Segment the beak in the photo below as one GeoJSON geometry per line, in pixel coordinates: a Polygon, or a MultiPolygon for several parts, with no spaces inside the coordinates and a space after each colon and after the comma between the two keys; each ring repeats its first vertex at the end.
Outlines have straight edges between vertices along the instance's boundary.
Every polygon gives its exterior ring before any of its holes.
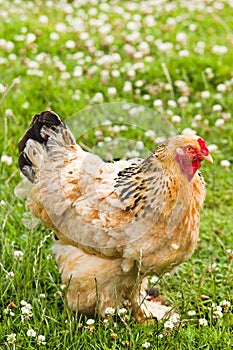
{"type": "Polygon", "coordinates": [[[213,163],[213,159],[211,155],[210,154],[207,156],[203,156],[202,159],[208,162],[213,163]]]}

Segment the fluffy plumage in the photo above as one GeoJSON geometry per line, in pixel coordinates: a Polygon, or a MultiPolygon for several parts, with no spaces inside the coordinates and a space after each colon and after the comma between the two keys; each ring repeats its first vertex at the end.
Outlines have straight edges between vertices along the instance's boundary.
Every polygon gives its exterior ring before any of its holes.
{"type": "Polygon", "coordinates": [[[53,112],[46,111],[35,116],[28,130],[19,143],[19,167],[30,183],[27,204],[34,216],[40,219],[43,224],[54,231],[58,239],[52,249],[62,275],[63,283],[69,285],[67,297],[69,306],[86,314],[94,314],[96,307],[102,316],[107,306],[119,307],[124,299],[130,299],[135,312],[138,311],[139,282],[145,277],[154,274],[160,274],[189,259],[194,250],[199,235],[200,209],[204,203],[205,189],[203,178],[198,171],[202,160],[212,161],[204,141],[196,136],[176,136],[160,145],[144,160],[123,160],[112,163],[106,163],[96,155],[86,152],[77,145],[73,136],[62,120],[53,112]]]}

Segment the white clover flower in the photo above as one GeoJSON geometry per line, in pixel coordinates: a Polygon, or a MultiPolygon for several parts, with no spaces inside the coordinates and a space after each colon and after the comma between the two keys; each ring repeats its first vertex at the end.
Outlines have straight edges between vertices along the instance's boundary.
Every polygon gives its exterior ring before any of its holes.
{"type": "Polygon", "coordinates": [[[171,316],[169,319],[171,322],[176,323],[180,321],[180,315],[177,313],[175,313],[172,315],[171,316]]]}
{"type": "Polygon", "coordinates": [[[202,120],[202,116],[199,114],[198,114],[194,116],[194,120],[197,121],[198,121],[202,120]]]}
{"type": "Polygon", "coordinates": [[[116,310],[114,309],[116,308],[111,307],[107,307],[105,310],[105,314],[108,315],[114,315],[116,310]]]}
{"type": "Polygon", "coordinates": [[[224,119],[220,118],[215,121],[215,126],[220,128],[223,127],[223,126],[225,123],[224,119]]]}
{"type": "Polygon", "coordinates": [[[176,41],[182,44],[185,44],[187,40],[187,36],[186,33],[182,32],[178,33],[177,33],[176,37],[176,41]]]}
{"type": "Polygon", "coordinates": [[[149,54],[150,53],[150,49],[149,45],[146,41],[142,41],[142,43],[141,41],[138,47],[139,51],[145,55],[149,54]]]}
{"type": "Polygon", "coordinates": [[[218,84],[216,88],[217,91],[222,93],[227,91],[227,86],[226,85],[222,83],[223,84],[218,84]]]}
{"type": "Polygon", "coordinates": [[[107,91],[108,95],[111,96],[115,96],[117,93],[117,91],[115,87],[109,87],[107,91]]]}
{"type": "Polygon", "coordinates": [[[196,315],[196,311],[194,310],[189,310],[187,314],[189,315],[187,316],[195,316],[196,315]]]}
{"type": "Polygon", "coordinates": [[[138,158],[140,155],[138,151],[134,150],[126,152],[125,156],[128,158],[138,158]]]}
{"type": "Polygon", "coordinates": [[[214,45],[212,48],[212,52],[213,54],[221,56],[222,55],[226,54],[228,52],[228,48],[225,46],[218,45],[214,45]]]}
{"type": "Polygon", "coordinates": [[[227,300],[224,300],[220,302],[220,306],[222,307],[224,313],[228,312],[231,306],[231,302],[227,300]]]}
{"type": "Polygon", "coordinates": [[[20,250],[15,250],[13,253],[13,257],[16,261],[17,260],[21,261],[24,255],[24,253],[20,250]]]}
{"type": "Polygon", "coordinates": [[[38,19],[39,22],[43,25],[44,25],[48,24],[49,20],[49,18],[45,15],[41,15],[38,19]]]}
{"type": "Polygon", "coordinates": [[[149,348],[151,344],[149,343],[151,342],[146,342],[142,344],[142,347],[145,348],[149,348]]]}
{"type": "Polygon", "coordinates": [[[13,117],[14,113],[13,113],[12,109],[9,108],[5,110],[5,116],[8,117],[13,117]]]}
{"type": "Polygon", "coordinates": [[[208,325],[208,321],[204,318],[200,318],[199,320],[199,324],[202,326],[207,326],[208,325]]]}
{"type": "Polygon", "coordinates": [[[111,72],[112,77],[119,77],[121,73],[120,72],[119,70],[115,69],[114,68],[111,72]]]}
{"type": "Polygon", "coordinates": [[[155,137],[155,133],[154,130],[148,130],[145,132],[145,136],[149,138],[154,138],[155,137]]]}
{"type": "Polygon", "coordinates": [[[186,106],[188,102],[188,97],[186,96],[182,96],[178,98],[178,103],[182,108],[186,106]]]}
{"type": "Polygon", "coordinates": [[[206,90],[207,91],[202,91],[201,94],[201,98],[206,99],[210,98],[210,92],[206,90]]]}
{"type": "Polygon", "coordinates": [[[218,146],[215,144],[212,144],[208,145],[208,147],[209,151],[214,153],[218,151],[218,146]]]}
{"type": "Polygon", "coordinates": [[[163,106],[163,101],[159,99],[155,99],[157,100],[154,100],[153,105],[155,108],[159,108],[163,106]]]}
{"type": "Polygon", "coordinates": [[[177,106],[177,105],[176,101],[172,100],[168,100],[167,103],[170,108],[176,108],[177,106]]]}
{"type": "Polygon", "coordinates": [[[99,103],[103,103],[104,99],[103,94],[101,92],[97,92],[92,99],[92,102],[99,103]]]}
{"type": "Polygon", "coordinates": [[[67,28],[66,24],[62,22],[58,22],[60,23],[57,23],[55,27],[56,31],[62,33],[66,32],[67,28]]]}
{"type": "Polygon", "coordinates": [[[39,296],[40,299],[45,299],[46,297],[47,296],[43,293],[42,292],[39,296]]]}
{"type": "Polygon", "coordinates": [[[144,148],[144,143],[141,141],[137,141],[135,147],[139,150],[143,150],[144,148]]]}
{"type": "Polygon", "coordinates": [[[189,51],[187,50],[180,50],[178,53],[179,56],[182,57],[188,57],[189,55],[189,51]]]}
{"type": "Polygon", "coordinates": [[[14,344],[16,341],[16,334],[14,333],[10,333],[12,334],[7,335],[7,342],[10,344],[14,344]]]}
{"type": "Polygon", "coordinates": [[[38,345],[46,345],[45,336],[43,335],[38,335],[37,340],[38,345]]]}
{"type": "Polygon", "coordinates": [[[95,324],[95,320],[93,319],[88,319],[86,322],[87,325],[94,325],[95,324]]]}
{"type": "Polygon", "coordinates": [[[197,27],[197,25],[193,23],[192,22],[189,26],[189,30],[193,32],[196,31],[197,27]]]}
{"type": "Polygon", "coordinates": [[[174,323],[170,320],[166,321],[164,324],[164,328],[173,329],[174,327],[174,323]]]}
{"type": "Polygon", "coordinates": [[[181,121],[181,117],[178,115],[174,115],[173,117],[172,115],[172,120],[174,123],[175,124],[179,124],[181,121]]]}
{"type": "Polygon", "coordinates": [[[36,337],[36,331],[34,329],[31,328],[27,331],[26,335],[29,337],[36,337]]]}
{"type": "Polygon", "coordinates": [[[36,39],[36,35],[33,33],[28,33],[26,36],[25,40],[26,44],[30,44],[34,42],[36,39]]]}
{"type": "Polygon", "coordinates": [[[54,32],[50,33],[50,39],[54,41],[58,40],[59,38],[59,34],[57,32],[54,32]]]}
{"type": "Polygon", "coordinates": [[[1,158],[1,162],[9,166],[11,165],[13,161],[11,156],[6,155],[2,155],[1,158]]]}
{"type": "Polygon", "coordinates": [[[29,102],[24,102],[22,105],[23,110],[24,109],[28,109],[29,107],[29,102]]]}
{"type": "Polygon", "coordinates": [[[129,81],[127,81],[124,83],[123,90],[125,93],[131,93],[132,91],[132,83],[129,81]]]}
{"type": "Polygon", "coordinates": [[[196,135],[196,131],[190,128],[185,128],[184,130],[183,128],[182,135],[196,135]]]}
{"type": "Polygon", "coordinates": [[[6,91],[6,87],[2,84],[0,82],[0,94],[2,94],[6,91]]]}
{"type": "Polygon", "coordinates": [[[222,111],[222,106],[219,104],[215,104],[216,105],[213,105],[212,109],[214,110],[212,111],[218,112],[222,111]]]}
{"type": "Polygon", "coordinates": [[[74,49],[76,45],[75,41],[71,40],[67,40],[65,43],[65,47],[69,49],[74,49]]]}
{"type": "Polygon", "coordinates": [[[220,164],[221,164],[222,168],[224,168],[226,170],[230,167],[231,163],[227,160],[222,160],[220,164]]]}

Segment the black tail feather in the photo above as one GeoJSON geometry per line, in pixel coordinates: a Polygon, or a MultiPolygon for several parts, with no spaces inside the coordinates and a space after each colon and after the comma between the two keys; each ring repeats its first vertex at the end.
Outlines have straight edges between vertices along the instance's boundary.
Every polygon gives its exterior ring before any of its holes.
{"type": "MultiPolygon", "coordinates": [[[[51,128],[57,127],[58,126],[62,124],[65,128],[65,123],[61,120],[57,114],[51,111],[45,111],[43,112],[35,115],[29,127],[29,128],[18,144],[19,156],[18,163],[20,168],[23,174],[25,168],[28,169],[28,167],[32,167],[32,163],[31,162],[28,158],[24,151],[27,141],[30,139],[38,141],[40,143],[46,143],[47,139],[43,137],[42,138],[41,131],[42,127],[45,126],[51,128]]],[[[33,182],[32,178],[34,177],[30,176],[29,181],[33,182]]],[[[33,175],[33,168],[32,170],[32,175],[33,175]]]]}

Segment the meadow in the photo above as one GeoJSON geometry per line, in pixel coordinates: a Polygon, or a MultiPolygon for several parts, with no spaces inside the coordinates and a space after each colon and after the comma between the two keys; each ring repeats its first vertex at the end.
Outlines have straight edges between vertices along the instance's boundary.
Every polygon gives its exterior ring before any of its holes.
{"type": "Polygon", "coordinates": [[[0,219],[1,244],[0,275],[0,349],[133,349],[209,349],[232,350],[233,340],[233,224],[232,220],[233,206],[233,110],[232,106],[233,86],[233,0],[190,0],[106,1],[102,0],[46,1],[0,0],[0,172],[1,176],[0,219]],[[207,196],[201,215],[200,237],[196,251],[189,262],[180,266],[170,274],[152,277],[166,301],[175,311],[175,316],[159,321],[155,320],[141,324],[136,324],[128,307],[119,314],[110,311],[105,319],[89,319],[67,309],[64,287],[50,251],[53,240],[53,233],[41,226],[34,227],[25,211],[25,203],[14,196],[14,189],[21,179],[17,163],[17,144],[30,123],[32,116],[46,109],[52,109],[67,121],[81,145],[110,161],[116,157],[133,157],[144,156],[157,145],[162,138],[174,133],[196,133],[205,139],[214,159],[214,164],[203,164],[202,173],[206,182],[207,196]]]}

